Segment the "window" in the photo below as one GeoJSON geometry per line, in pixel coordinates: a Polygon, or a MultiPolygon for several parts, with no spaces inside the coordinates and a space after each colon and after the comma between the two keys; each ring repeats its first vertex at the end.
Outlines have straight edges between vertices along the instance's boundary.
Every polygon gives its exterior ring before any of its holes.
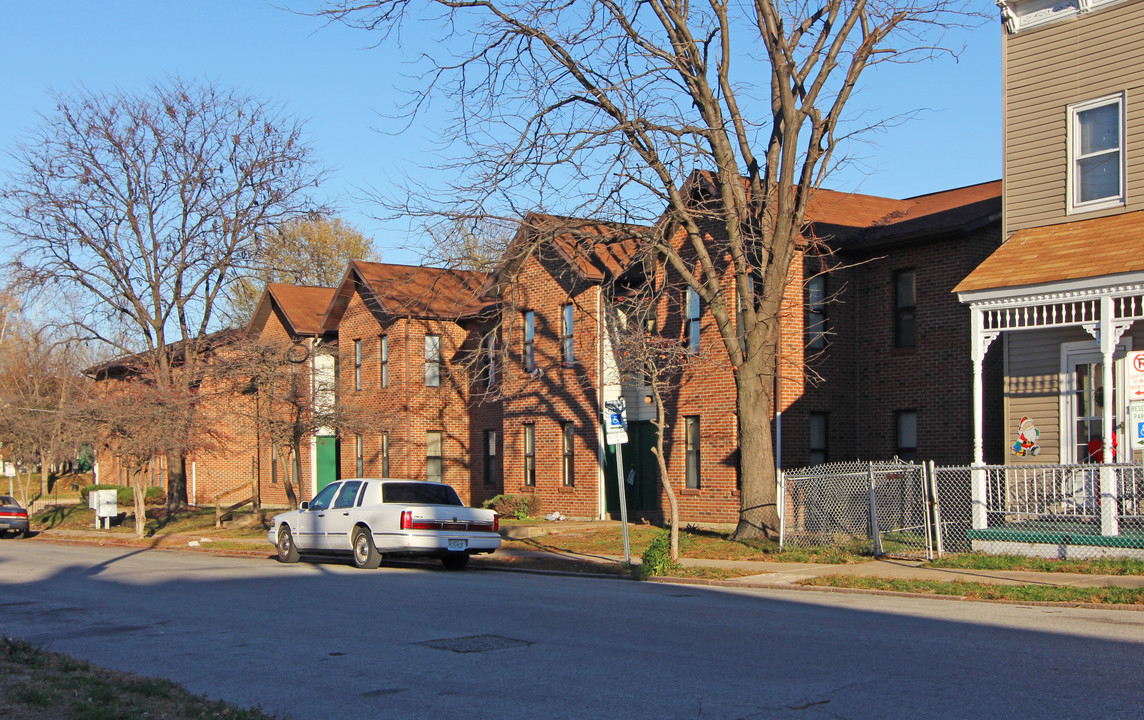
{"type": "Polygon", "coordinates": [[[390,433],[386,432],[381,435],[381,451],[382,477],[390,477],[390,457],[389,434],[390,433]]]}
{"type": "Polygon", "coordinates": [[[894,281],[895,325],[895,348],[914,348],[916,344],[916,270],[906,270],[895,273],[894,281]]]}
{"type": "Polygon", "coordinates": [[[819,351],[825,349],[826,345],[826,278],[822,275],[818,275],[808,280],[806,286],[807,299],[805,323],[806,345],[809,350],[819,351]]]}
{"type": "Polygon", "coordinates": [[[535,453],[535,425],[531,423],[523,424],[524,438],[524,484],[527,486],[535,486],[536,482],[535,453]]]}
{"type": "Polygon", "coordinates": [[[426,433],[426,475],[428,480],[434,482],[443,482],[443,433],[439,431],[430,431],[426,433]]]}
{"type": "Polygon", "coordinates": [[[827,413],[821,412],[811,412],[809,418],[809,448],[808,463],[813,466],[827,462],[827,434],[828,430],[827,413]]]}
{"type": "Polygon", "coordinates": [[[331,502],[335,493],[341,486],[337,483],[332,483],[323,488],[313,499],[309,505],[309,510],[323,510],[329,508],[331,502]]]}
{"type": "Polygon", "coordinates": [[[571,304],[562,305],[561,315],[562,362],[566,366],[570,366],[574,364],[574,338],[573,334],[574,326],[574,306],[571,304]]]}
{"type": "Polygon", "coordinates": [[[897,411],[896,416],[896,453],[899,458],[906,461],[916,461],[917,457],[917,411],[897,411]]]}
{"type": "Polygon", "coordinates": [[[700,331],[701,299],[693,288],[688,287],[685,292],[685,342],[688,352],[698,353],[700,345],[700,331]]]}
{"type": "Polygon", "coordinates": [[[278,480],[278,456],[276,444],[271,443],[270,448],[271,470],[271,484],[277,484],[278,480]]]}
{"type": "Polygon", "coordinates": [[[379,342],[380,388],[386,388],[389,386],[388,361],[388,339],[386,335],[379,336],[379,342]]]}
{"type": "Polygon", "coordinates": [[[358,492],[362,484],[360,481],[349,481],[343,484],[342,488],[332,506],[334,509],[350,508],[354,507],[357,499],[358,492]]]}
{"type": "Polygon", "coordinates": [[[523,314],[523,338],[522,359],[524,370],[531,373],[535,368],[535,355],[534,351],[535,329],[535,318],[534,311],[525,311],[523,314]]]}
{"type": "Polygon", "coordinates": [[[484,360],[485,366],[485,374],[486,386],[489,388],[495,387],[497,381],[496,348],[496,336],[491,334],[485,339],[485,356],[484,360]]]}
{"type": "Polygon", "coordinates": [[[1068,107],[1069,119],[1068,142],[1069,151],[1068,208],[1070,212],[1080,212],[1123,205],[1125,201],[1124,186],[1124,166],[1122,149],[1124,145],[1124,95],[1111,96],[1068,107]]]}
{"type": "Polygon", "coordinates": [[[497,445],[498,441],[498,430],[485,430],[485,484],[493,484],[499,482],[500,478],[500,473],[498,449],[497,445]]]}
{"type": "Polygon", "coordinates": [[[571,422],[564,422],[562,425],[562,471],[563,485],[569,487],[574,486],[574,451],[575,425],[571,422]]]}
{"type": "Polygon", "coordinates": [[[361,370],[362,366],[362,351],[360,338],[353,341],[354,355],[354,389],[360,391],[362,388],[361,370]]]}
{"type": "Polygon", "coordinates": [[[439,335],[425,335],[425,387],[439,387],[441,380],[441,340],[439,335]]]}
{"type": "Polygon", "coordinates": [[[363,477],[363,440],[362,435],[358,434],[355,437],[355,461],[356,477],[360,478],[363,477]]]}
{"type": "Polygon", "coordinates": [[[686,488],[695,489],[700,488],[700,420],[698,416],[685,417],[686,451],[686,467],[685,471],[686,481],[686,488]]]}

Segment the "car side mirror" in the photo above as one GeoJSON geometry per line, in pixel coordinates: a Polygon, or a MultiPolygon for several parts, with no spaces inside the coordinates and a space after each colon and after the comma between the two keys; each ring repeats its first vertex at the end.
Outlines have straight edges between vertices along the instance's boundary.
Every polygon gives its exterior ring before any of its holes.
{"type": "Polygon", "coordinates": [[[309,503],[308,501],[304,501],[300,503],[299,509],[303,511],[307,510],[309,507],[309,503]]]}

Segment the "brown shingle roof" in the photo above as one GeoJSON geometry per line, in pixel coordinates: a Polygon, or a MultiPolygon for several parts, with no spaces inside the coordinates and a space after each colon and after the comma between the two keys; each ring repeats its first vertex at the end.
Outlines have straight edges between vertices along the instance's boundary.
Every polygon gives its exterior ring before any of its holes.
{"type": "Polygon", "coordinates": [[[280,284],[268,284],[266,290],[288,320],[295,334],[302,335],[315,335],[321,331],[321,321],[327,310],[335,292],[334,288],[280,284]]]}
{"type": "Polygon", "coordinates": [[[1132,272],[1144,271],[1144,210],[1105,217],[1021,230],[1016,233],[954,288],[954,292],[959,292],[1042,284],[1132,272]]]}
{"type": "Polygon", "coordinates": [[[458,320],[479,314],[494,302],[480,294],[488,275],[480,272],[357,261],[352,261],[345,277],[323,319],[323,327],[334,330],[359,280],[364,290],[370,294],[378,309],[389,314],[458,320]]]}

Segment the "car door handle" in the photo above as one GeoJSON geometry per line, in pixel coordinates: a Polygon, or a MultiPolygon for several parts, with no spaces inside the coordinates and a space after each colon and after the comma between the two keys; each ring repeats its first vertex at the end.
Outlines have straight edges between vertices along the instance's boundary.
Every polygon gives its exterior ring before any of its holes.
{"type": "Polygon", "coordinates": [[[349,511],[343,513],[344,518],[345,517],[347,517],[351,514],[348,512],[349,511]]]}

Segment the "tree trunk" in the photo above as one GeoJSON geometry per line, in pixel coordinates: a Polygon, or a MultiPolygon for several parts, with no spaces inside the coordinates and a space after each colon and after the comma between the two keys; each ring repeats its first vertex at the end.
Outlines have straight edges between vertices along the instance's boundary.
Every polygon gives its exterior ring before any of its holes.
{"type": "Polygon", "coordinates": [[[135,534],[137,539],[142,539],[145,534],[146,515],[145,504],[145,496],[146,488],[144,484],[145,473],[140,470],[132,470],[132,477],[133,501],[135,519],[135,534]]]}
{"type": "Polygon", "coordinates": [[[46,498],[49,493],[49,481],[51,472],[51,468],[48,460],[49,456],[45,450],[40,453],[40,498],[46,498]]]}
{"type": "Polygon", "coordinates": [[[167,460],[167,508],[168,512],[184,511],[188,509],[189,505],[185,456],[176,452],[168,452],[166,456],[167,460]]]}
{"type": "Polygon", "coordinates": [[[738,406],[739,444],[740,452],[739,463],[741,480],[739,521],[732,537],[737,540],[765,537],[776,541],[779,536],[779,523],[774,455],[771,422],[773,398],[773,386],[768,373],[759,372],[758,368],[773,364],[773,354],[763,351],[756,360],[744,365],[736,375],[738,406]]]}
{"type": "Polygon", "coordinates": [[[293,476],[297,483],[298,490],[296,495],[293,485],[288,481],[285,488],[290,505],[293,510],[299,508],[299,496],[303,494],[300,455],[300,440],[296,439],[291,443],[291,466],[293,470],[293,476]]]}

